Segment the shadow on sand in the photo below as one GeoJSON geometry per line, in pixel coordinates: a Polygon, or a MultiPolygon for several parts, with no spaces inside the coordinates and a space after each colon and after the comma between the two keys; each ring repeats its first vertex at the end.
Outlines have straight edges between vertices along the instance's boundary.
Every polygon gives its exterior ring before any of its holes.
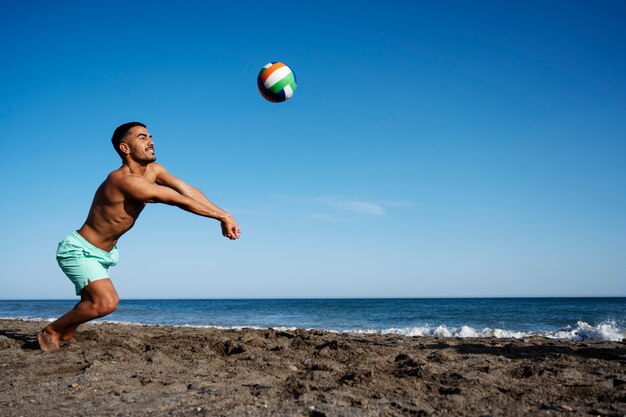
{"type": "Polygon", "coordinates": [[[517,345],[513,343],[506,343],[502,345],[490,345],[478,343],[471,343],[465,342],[457,345],[453,345],[446,343],[438,343],[422,345],[427,349],[453,349],[460,353],[467,354],[488,354],[498,356],[502,356],[511,359],[536,359],[558,355],[575,356],[581,357],[587,359],[597,359],[613,361],[622,361],[626,364],[626,343],[621,342],[624,347],[609,347],[591,346],[583,342],[575,342],[581,345],[562,345],[557,341],[551,341],[544,344],[524,344],[517,345]]]}
{"type": "Polygon", "coordinates": [[[30,333],[26,333],[8,330],[0,330],[0,336],[4,336],[8,338],[12,339],[21,343],[23,349],[34,350],[39,350],[40,348],[37,338],[36,334],[30,333]]]}

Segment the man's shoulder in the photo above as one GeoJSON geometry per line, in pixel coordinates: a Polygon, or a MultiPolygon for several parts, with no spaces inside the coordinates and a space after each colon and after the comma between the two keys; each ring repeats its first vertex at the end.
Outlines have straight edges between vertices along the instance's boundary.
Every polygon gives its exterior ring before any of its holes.
{"type": "Polygon", "coordinates": [[[114,186],[118,186],[123,183],[136,178],[141,178],[141,175],[135,174],[131,172],[127,169],[126,170],[124,166],[120,168],[115,170],[109,173],[106,181],[109,185],[114,186]]]}
{"type": "Polygon", "coordinates": [[[112,171],[108,174],[106,182],[113,186],[118,186],[121,184],[133,181],[139,179],[147,180],[153,183],[159,175],[168,172],[162,165],[152,161],[147,167],[147,169],[144,175],[133,173],[125,166],[124,166],[112,171]]]}
{"type": "Polygon", "coordinates": [[[122,167],[117,169],[110,172],[107,177],[107,181],[115,183],[130,175],[134,175],[124,167],[122,167]]]}
{"type": "Polygon", "coordinates": [[[167,170],[161,164],[156,162],[153,162],[149,164],[149,168],[153,170],[158,174],[159,173],[164,172],[167,170]]]}
{"type": "MultiPolygon", "coordinates": [[[[114,170],[109,173],[107,178],[116,179],[135,176],[141,176],[140,174],[136,174],[131,172],[126,166],[123,166],[114,170]]],[[[157,172],[166,171],[164,167],[160,164],[156,162],[152,162],[148,164],[146,172],[157,172]]]]}

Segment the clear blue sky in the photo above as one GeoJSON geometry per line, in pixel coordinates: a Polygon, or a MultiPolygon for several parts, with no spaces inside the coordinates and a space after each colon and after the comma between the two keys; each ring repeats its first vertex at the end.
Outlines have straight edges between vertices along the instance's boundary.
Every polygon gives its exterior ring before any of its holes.
{"type": "Polygon", "coordinates": [[[621,2],[418,2],[292,2],[280,5],[257,2],[11,2],[2,2],[0,10],[0,170],[0,228],[0,298],[73,298],[73,287],[58,268],[54,257],[57,243],[83,223],[96,187],[120,162],[109,141],[115,126],[128,121],[144,121],[154,137],[158,160],[175,175],[196,186],[237,218],[244,236],[236,243],[222,238],[218,223],[168,206],[149,205],[135,227],[119,241],[121,260],[110,272],[122,298],[158,298],[522,296],[626,296],[626,6],[621,2]],[[295,97],[279,105],[264,101],[256,90],[256,74],[268,61],[282,61],[293,67],[299,82],[295,97]]]}

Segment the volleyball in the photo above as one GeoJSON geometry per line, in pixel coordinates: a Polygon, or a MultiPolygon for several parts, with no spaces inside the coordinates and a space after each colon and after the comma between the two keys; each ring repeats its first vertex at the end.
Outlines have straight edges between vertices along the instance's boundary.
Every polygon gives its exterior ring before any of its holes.
{"type": "Polygon", "coordinates": [[[270,62],[262,67],[257,78],[257,84],[260,94],[267,100],[271,102],[282,102],[287,100],[292,97],[297,87],[297,83],[295,73],[286,64],[279,62],[270,62]]]}

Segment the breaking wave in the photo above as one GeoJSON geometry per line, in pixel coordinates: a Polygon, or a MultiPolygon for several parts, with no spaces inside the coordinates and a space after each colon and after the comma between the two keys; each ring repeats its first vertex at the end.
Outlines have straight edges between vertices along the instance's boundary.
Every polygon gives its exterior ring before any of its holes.
{"type": "Polygon", "coordinates": [[[444,325],[433,327],[424,326],[420,327],[400,328],[391,328],[385,329],[379,332],[372,330],[361,331],[361,330],[350,331],[356,333],[370,333],[393,334],[408,336],[458,337],[463,338],[481,337],[486,338],[492,337],[497,338],[521,338],[537,336],[549,338],[567,339],[580,341],[587,340],[621,341],[626,338],[626,329],[620,329],[614,321],[604,322],[594,326],[582,321],[578,321],[576,327],[568,327],[554,331],[519,331],[491,328],[476,329],[469,326],[462,326],[457,328],[444,325]]]}

